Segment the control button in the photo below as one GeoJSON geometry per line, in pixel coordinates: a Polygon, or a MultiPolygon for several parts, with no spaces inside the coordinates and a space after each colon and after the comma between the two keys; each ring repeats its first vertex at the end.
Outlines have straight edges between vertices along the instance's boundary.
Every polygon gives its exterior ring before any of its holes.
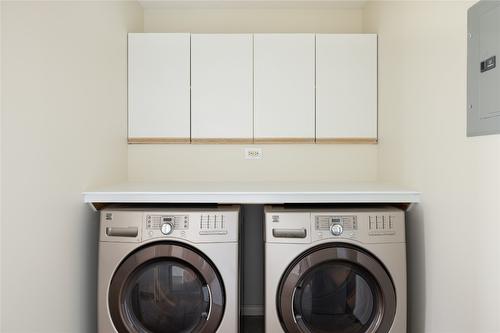
{"type": "Polygon", "coordinates": [[[335,236],[340,236],[342,234],[343,230],[343,229],[342,225],[338,224],[333,224],[330,229],[331,233],[335,236]]]}
{"type": "Polygon", "coordinates": [[[165,235],[169,235],[173,230],[174,229],[171,223],[165,223],[161,225],[161,232],[165,235]]]}

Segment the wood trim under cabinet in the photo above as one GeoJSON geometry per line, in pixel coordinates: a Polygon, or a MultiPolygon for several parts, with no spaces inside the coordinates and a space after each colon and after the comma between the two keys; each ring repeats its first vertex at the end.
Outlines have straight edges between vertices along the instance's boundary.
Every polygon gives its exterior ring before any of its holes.
{"type": "Polygon", "coordinates": [[[250,139],[240,138],[192,138],[191,141],[192,144],[251,144],[253,143],[253,139],[249,138],[250,139]]]}
{"type": "Polygon", "coordinates": [[[255,138],[254,141],[255,144],[314,144],[315,142],[314,138],[255,138]]]}
{"type": "Polygon", "coordinates": [[[128,138],[128,144],[190,144],[188,143],[196,144],[315,144],[313,143],[322,144],[378,144],[378,138],[320,138],[315,140],[311,138],[257,138],[253,139],[235,138],[198,138],[192,139],[186,138],[146,137],[136,137],[132,138],[128,138]]]}
{"type": "Polygon", "coordinates": [[[317,138],[315,143],[322,144],[376,144],[378,143],[378,139],[376,138],[317,138]]]}
{"type": "Polygon", "coordinates": [[[128,138],[128,143],[131,144],[187,144],[191,142],[190,138],[179,138],[157,137],[131,137],[133,138],[128,138]]]}

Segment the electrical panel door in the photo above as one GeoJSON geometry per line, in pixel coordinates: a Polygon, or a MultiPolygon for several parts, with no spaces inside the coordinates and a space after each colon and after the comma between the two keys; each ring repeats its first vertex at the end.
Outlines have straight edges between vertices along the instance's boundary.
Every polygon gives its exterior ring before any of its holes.
{"type": "Polygon", "coordinates": [[[500,133],[500,67],[497,63],[500,59],[500,1],[486,1],[482,0],[468,10],[468,90],[467,113],[467,136],[475,136],[500,133]]]}

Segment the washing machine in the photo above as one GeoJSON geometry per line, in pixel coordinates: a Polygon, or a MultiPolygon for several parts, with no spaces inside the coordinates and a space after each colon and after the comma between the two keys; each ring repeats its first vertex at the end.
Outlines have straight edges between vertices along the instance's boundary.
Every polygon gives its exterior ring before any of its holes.
{"type": "Polygon", "coordinates": [[[165,332],[222,333],[238,333],[239,321],[238,242],[239,208],[235,206],[200,209],[130,208],[110,208],[101,211],[98,274],[98,333],[161,333],[165,332]]]}
{"type": "Polygon", "coordinates": [[[406,255],[404,211],[389,207],[380,208],[334,209],[292,209],[270,206],[265,208],[265,332],[272,333],[284,332],[291,333],[406,333],[407,304],[406,255]]]}

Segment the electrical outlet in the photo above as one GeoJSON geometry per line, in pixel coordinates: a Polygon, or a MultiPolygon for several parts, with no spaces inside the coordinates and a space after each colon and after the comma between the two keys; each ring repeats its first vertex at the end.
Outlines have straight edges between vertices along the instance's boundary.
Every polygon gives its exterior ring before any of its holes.
{"type": "Polygon", "coordinates": [[[262,149],[260,148],[245,148],[245,159],[252,159],[254,160],[263,158],[262,149]]]}

